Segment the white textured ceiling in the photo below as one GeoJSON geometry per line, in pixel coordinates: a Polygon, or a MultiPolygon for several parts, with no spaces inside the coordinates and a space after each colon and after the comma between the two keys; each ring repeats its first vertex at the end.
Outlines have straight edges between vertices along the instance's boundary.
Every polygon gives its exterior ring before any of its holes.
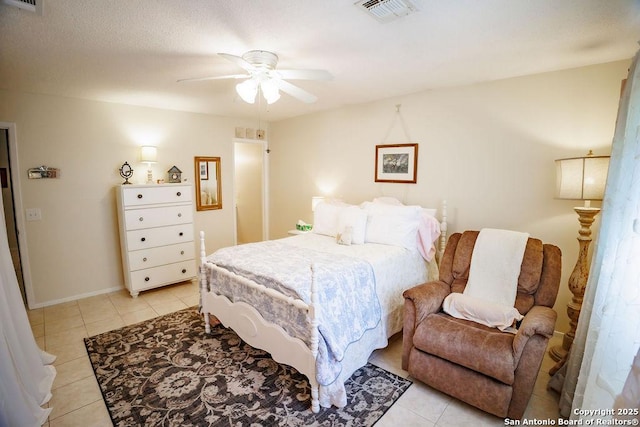
{"type": "Polygon", "coordinates": [[[261,105],[261,119],[274,121],[349,104],[362,103],[444,86],[458,85],[589,65],[631,58],[637,50],[640,37],[640,4],[632,0],[413,0],[420,11],[384,25],[357,8],[352,0],[45,0],[43,16],[0,4],[0,88],[236,117],[256,118],[259,106],[244,104],[234,92],[235,79],[177,83],[177,79],[232,74],[243,71],[216,53],[223,52],[239,55],[251,49],[271,50],[280,56],[279,69],[327,69],[335,78],[329,82],[301,81],[293,82],[320,98],[315,104],[305,104],[286,95],[270,106],[261,105]]]}

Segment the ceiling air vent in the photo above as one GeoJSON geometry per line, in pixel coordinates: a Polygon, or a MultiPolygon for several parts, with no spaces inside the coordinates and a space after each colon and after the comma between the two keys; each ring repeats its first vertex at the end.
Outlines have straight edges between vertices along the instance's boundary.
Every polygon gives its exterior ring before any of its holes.
{"type": "Polygon", "coordinates": [[[417,7],[408,0],[361,0],[354,4],[381,22],[388,22],[407,15],[418,10],[417,7]]]}
{"type": "Polygon", "coordinates": [[[8,5],[13,6],[29,11],[36,13],[39,15],[43,14],[43,0],[2,0],[2,3],[8,5]]]}

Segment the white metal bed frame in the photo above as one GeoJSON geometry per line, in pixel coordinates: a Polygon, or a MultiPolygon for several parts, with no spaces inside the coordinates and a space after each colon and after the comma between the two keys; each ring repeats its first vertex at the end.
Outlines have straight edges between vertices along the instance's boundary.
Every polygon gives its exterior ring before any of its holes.
{"type": "MultiPolygon", "coordinates": [[[[320,412],[319,385],[316,379],[316,360],[318,352],[319,334],[319,325],[315,311],[320,309],[315,287],[316,283],[313,264],[311,268],[312,277],[309,304],[300,299],[293,298],[222,268],[207,262],[205,244],[204,231],[200,231],[200,269],[199,274],[202,310],[206,333],[210,333],[211,329],[209,314],[214,315],[222,324],[231,329],[249,345],[269,352],[275,361],[291,366],[307,377],[311,390],[311,408],[314,413],[320,412]],[[208,288],[208,269],[214,269],[235,279],[250,287],[307,312],[310,320],[309,347],[301,339],[292,337],[279,325],[266,321],[255,308],[245,302],[231,302],[226,296],[217,294],[208,288]]],[[[443,200],[441,211],[441,233],[437,247],[437,257],[440,258],[446,245],[447,217],[447,203],[443,200]]]]}

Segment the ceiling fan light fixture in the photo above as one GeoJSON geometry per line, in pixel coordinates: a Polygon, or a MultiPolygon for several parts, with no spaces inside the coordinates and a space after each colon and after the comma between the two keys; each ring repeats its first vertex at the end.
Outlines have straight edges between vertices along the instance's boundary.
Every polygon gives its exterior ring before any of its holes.
{"type": "Polygon", "coordinates": [[[236,85],[236,91],[243,101],[251,104],[255,103],[255,99],[257,95],[258,89],[258,84],[255,79],[251,78],[243,82],[236,85]]]}
{"type": "Polygon", "coordinates": [[[263,95],[268,104],[272,104],[280,99],[280,94],[277,86],[273,79],[268,79],[261,82],[260,87],[263,95]]]}

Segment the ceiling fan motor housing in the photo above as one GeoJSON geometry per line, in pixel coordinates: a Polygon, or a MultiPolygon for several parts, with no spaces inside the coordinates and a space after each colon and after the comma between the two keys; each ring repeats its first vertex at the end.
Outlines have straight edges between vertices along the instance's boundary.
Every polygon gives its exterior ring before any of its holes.
{"type": "Polygon", "coordinates": [[[252,50],[242,55],[243,59],[252,65],[258,68],[263,68],[267,70],[274,70],[278,62],[278,56],[274,53],[268,51],[260,50],[252,50]]]}

